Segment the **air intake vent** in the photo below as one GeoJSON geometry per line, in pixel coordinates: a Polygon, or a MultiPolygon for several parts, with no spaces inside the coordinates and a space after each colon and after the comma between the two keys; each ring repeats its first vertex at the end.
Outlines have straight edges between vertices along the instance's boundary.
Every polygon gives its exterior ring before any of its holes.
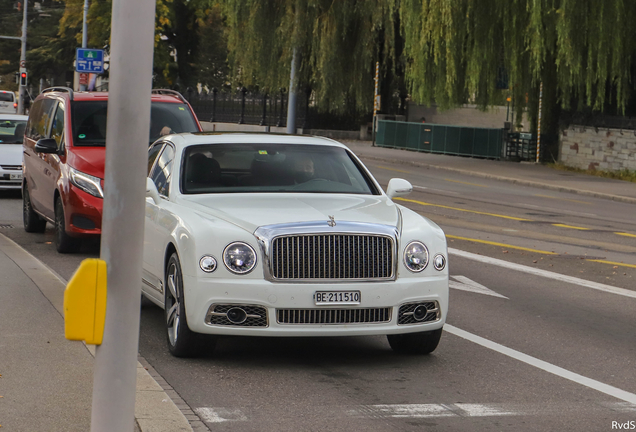
{"type": "Polygon", "coordinates": [[[385,323],[391,321],[391,308],[366,308],[364,309],[277,309],[277,322],[280,324],[355,324],[378,323],[385,323]]]}

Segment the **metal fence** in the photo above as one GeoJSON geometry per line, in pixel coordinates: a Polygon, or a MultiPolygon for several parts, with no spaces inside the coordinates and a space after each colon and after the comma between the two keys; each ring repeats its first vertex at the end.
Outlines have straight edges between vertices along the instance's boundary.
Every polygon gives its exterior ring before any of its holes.
{"type": "Polygon", "coordinates": [[[380,120],[378,124],[376,139],[376,146],[404,149],[423,152],[498,159],[502,158],[502,148],[504,140],[504,130],[472,127],[465,127],[420,123],[380,120]]]}
{"type": "MultiPolygon", "coordinates": [[[[199,119],[203,121],[261,125],[285,127],[287,118],[287,94],[284,90],[273,94],[267,94],[243,89],[233,92],[214,90],[208,93],[186,92],[185,95],[199,119]]],[[[307,98],[303,93],[297,95],[296,121],[297,127],[305,127],[307,98]]]]}
{"type": "MultiPolygon", "coordinates": [[[[233,91],[226,89],[219,90],[215,89],[209,92],[198,93],[194,91],[187,91],[183,94],[192,106],[198,118],[203,121],[286,127],[288,102],[288,95],[285,89],[270,94],[244,89],[233,91]]],[[[359,131],[361,125],[365,125],[372,121],[372,112],[359,111],[354,107],[343,108],[330,111],[319,110],[315,105],[310,91],[302,91],[297,93],[296,110],[296,127],[306,129],[322,129],[359,131]]],[[[393,105],[398,102],[394,101],[388,108],[397,109],[393,105]]]]}

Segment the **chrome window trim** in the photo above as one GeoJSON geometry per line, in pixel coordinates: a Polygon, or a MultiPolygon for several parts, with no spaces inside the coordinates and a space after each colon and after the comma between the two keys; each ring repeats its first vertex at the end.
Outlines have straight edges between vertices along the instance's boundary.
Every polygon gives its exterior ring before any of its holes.
{"type": "Polygon", "coordinates": [[[263,257],[263,267],[264,277],[267,281],[279,283],[348,283],[393,281],[397,279],[398,266],[399,260],[397,256],[399,233],[396,227],[388,225],[358,222],[336,221],[336,226],[332,227],[328,225],[329,221],[326,217],[324,221],[271,225],[259,227],[254,233],[263,257]],[[386,278],[334,279],[277,279],[272,275],[270,255],[270,251],[273,240],[280,237],[299,235],[353,235],[383,236],[392,240],[393,263],[391,267],[392,273],[390,277],[386,278]]]}

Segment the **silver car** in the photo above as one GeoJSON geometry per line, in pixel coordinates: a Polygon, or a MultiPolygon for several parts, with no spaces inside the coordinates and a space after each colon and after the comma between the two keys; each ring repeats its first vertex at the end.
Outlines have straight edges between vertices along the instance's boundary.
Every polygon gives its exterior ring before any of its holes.
{"type": "Polygon", "coordinates": [[[13,189],[20,189],[22,184],[23,152],[22,145],[28,116],[12,114],[0,114],[0,190],[13,189]]]}

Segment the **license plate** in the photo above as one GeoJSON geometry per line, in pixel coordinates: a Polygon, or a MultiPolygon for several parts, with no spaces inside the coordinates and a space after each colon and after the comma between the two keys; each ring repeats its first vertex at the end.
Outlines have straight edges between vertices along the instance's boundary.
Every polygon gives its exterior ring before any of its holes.
{"type": "Polygon", "coordinates": [[[360,291],[317,291],[314,296],[315,304],[318,305],[349,304],[360,304],[361,300],[361,296],[360,291]]]}
{"type": "Polygon", "coordinates": [[[22,179],[22,175],[21,173],[17,174],[12,174],[14,173],[10,174],[10,180],[20,180],[22,179]]]}

